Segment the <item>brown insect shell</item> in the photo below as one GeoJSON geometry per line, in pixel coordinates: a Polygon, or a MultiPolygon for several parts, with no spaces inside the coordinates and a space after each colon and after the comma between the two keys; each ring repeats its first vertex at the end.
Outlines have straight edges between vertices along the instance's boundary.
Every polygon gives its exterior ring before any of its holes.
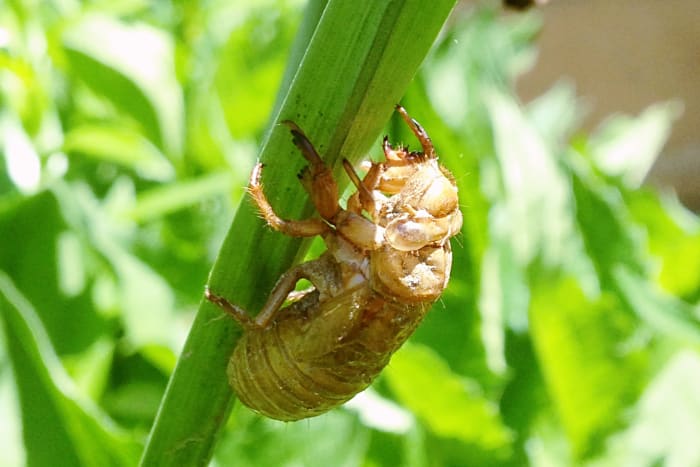
{"type": "Polygon", "coordinates": [[[415,251],[408,252],[397,250],[387,246],[372,252],[370,261],[371,267],[371,287],[375,290],[398,301],[407,303],[414,302],[431,302],[438,299],[446,287],[451,272],[452,254],[448,243],[441,247],[427,246],[415,251]]]}
{"type": "MultiPolygon", "coordinates": [[[[370,259],[372,288],[401,302],[428,302],[438,299],[449,281],[452,259],[449,238],[460,231],[462,223],[456,184],[450,173],[439,165],[435,159],[427,158],[414,163],[412,176],[406,179],[399,192],[385,199],[380,205],[377,223],[385,227],[383,233],[385,241],[381,247],[371,252],[370,259]]],[[[396,180],[389,168],[382,178],[396,180]]],[[[405,176],[405,167],[401,167],[401,175],[405,176]]]]}
{"type": "MultiPolygon", "coordinates": [[[[406,212],[413,213],[424,211],[432,218],[437,219],[445,216],[458,210],[458,197],[456,184],[450,173],[440,166],[436,159],[426,159],[420,162],[414,163],[412,176],[406,178],[398,193],[389,199],[385,206],[386,211],[380,213],[383,219],[390,220],[392,216],[406,212]]],[[[383,179],[391,177],[393,167],[383,174],[383,179]]]]}
{"type": "Polygon", "coordinates": [[[421,142],[426,154],[408,152],[407,148],[394,149],[384,140],[385,163],[372,163],[364,180],[351,176],[359,191],[348,200],[348,209],[339,209],[334,179],[303,133],[295,124],[289,123],[295,142],[311,165],[303,172],[302,181],[324,220],[286,221],[277,216],[265,197],[260,184],[260,165],[251,175],[250,192],[269,225],[289,235],[309,236],[323,235],[328,251],[317,259],[296,266],[281,277],[260,316],[268,316],[271,320],[259,323],[248,318],[245,311],[208,291],[208,298],[248,327],[235,349],[228,366],[230,382],[242,402],[262,414],[281,420],[296,420],[320,414],[343,403],[368,386],[417,326],[447,285],[450,273],[452,255],[449,240],[461,228],[462,216],[458,208],[457,189],[453,176],[437,163],[430,140],[419,125],[397,108],[421,142]],[[280,301],[287,297],[298,277],[307,277],[316,288],[282,308],[280,301]]]}

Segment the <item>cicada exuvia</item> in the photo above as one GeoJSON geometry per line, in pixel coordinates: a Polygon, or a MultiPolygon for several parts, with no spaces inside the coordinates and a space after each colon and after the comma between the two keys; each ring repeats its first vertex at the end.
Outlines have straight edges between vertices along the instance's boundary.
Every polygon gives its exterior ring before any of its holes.
{"type": "Polygon", "coordinates": [[[284,122],[291,130],[293,141],[309,164],[300,174],[300,179],[321,217],[302,220],[287,220],[279,218],[265,196],[261,183],[262,164],[256,165],[250,177],[249,191],[262,216],[272,228],[288,235],[307,237],[321,235],[328,249],[317,259],[296,265],[281,276],[259,314],[254,317],[208,288],[205,296],[235,318],[245,330],[229,361],[228,372],[230,383],[241,401],[253,410],[275,419],[289,421],[318,415],[342,404],[367,387],[387,364],[391,356],[412,333],[448,284],[452,260],[450,238],[460,231],[462,223],[456,183],[450,172],[439,164],[431,140],[423,129],[400,105],[397,110],[421,143],[422,151],[409,151],[407,147],[393,148],[385,136],[383,143],[384,162],[366,163],[367,174],[361,179],[347,160],[342,163],[357,191],[348,198],[346,209],[339,206],[337,182],[303,131],[293,122],[284,122]],[[314,286],[301,296],[293,290],[300,279],[306,279],[314,286]]]}

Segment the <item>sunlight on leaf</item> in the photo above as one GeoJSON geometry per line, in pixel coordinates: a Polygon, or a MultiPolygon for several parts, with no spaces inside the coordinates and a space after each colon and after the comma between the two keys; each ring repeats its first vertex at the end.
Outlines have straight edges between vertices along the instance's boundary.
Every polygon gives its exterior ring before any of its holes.
{"type": "Polygon", "coordinates": [[[669,292],[681,297],[692,296],[700,291],[700,221],[692,213],[682,206],[677,198],[669,196],[662,196],[646,191],[638,190],[628,196],[628,202],[633,216],[647,229],[650,253],[660,261],[658,272],[658,280],[661,286],[669,292]]]}
{"type": "Polygon", "coordinates": [[[69,60],[81,78],[108,98],[115,99],[115,104],[130,113],[136,120],[141,121],[159,146],[172,158],[181,156],[183,141],[183,102],[180,87],[175,78],[173,58],[173,39],[163,32],[144,23],[124,23],[115,18],[96,14],[86,15],[76,24],[67,29],[63,37],[69,60]]]}
{"type": "Polygon", "coordinates": [[[439,436],[458,439],[464,442],[480,446],[484,450],[494,450],[506,448],[511,440],[511,434],[500,420],[496,405],[484,397],[476,383],[453,373],[443,360],[428,347],[416,344],[405,344],[393,357],[384,373],[389,386],[399,402],[408,408],[439,436]]]}
{"type": "Polygon", "coordinates": [[[573,225],[571,196],[566,178],[542,139],[513,100],[507,98],[504,94],[494,91],[488,94],[487,105],[492,122],[495,142],[506,206],[508,222],[504,226],[510,233],[510,237],[517,259],[524,265],[533,260],[540,253],[545,263],[554,264],[565,255],[568,239],[573,235],[573,225]]]}
{"type": "Polygon", "coordinates": [[[2,316],[9,354],[12,361],[21,402],[25,444],[27,451],[27,461],[29,465],[52,465],[56,462],[74,465],[114,465],[133,466],[141,447],[128,435],[115,428],[114,424],[97,408],[78,394],[72,382],[64,370],[52,348],[40,322],[31,306],[4,273],[0,273],[0,295],[2,316]]]}
{"type": "Polygon", "coordinates": [[[672,122],[680,115],[681,107],[678,102],[670,102],[656,104],[649,107],[638,118],[620,117],[610,117],[591,138],[591,151],[597,164],[608,174],[614,176],[620,176],[629,187],[634,188],[639,186],[655,161],[670,134],[672,122]]]}
{"type": "MultiPolygon", "coordinates": [[[[173,212],[203,201],[216,195],[226,194],[232,187],[232,175],[228,172],[213,172],[204,176],[184,181],[180,181],[169,185],[163,185],[149,191],[142,192],[137,199],[133,207],[125,214],[131,219],[137,222],[146,222],[159,218],[173,212]]],[[[238,194],[239,198],[243,193],[242,188],[238,194]]]]}
{"type": "Polygon", "coordinates": [[[574,84],[567,80],[561,80],[543,94],[527,104],[527,114],[533,125],[549,144],[551,151],[555,151],[566,142],[566,138],[577,128],[585,112],[576,95],[574,84]]]}
{"type": "Polygon", "coordinates": [[[4,333],[4,326],[0,326],[0,411],[3,415],[3,423],[0,423],[0,452],[2,452],[2,459],[6,466],[26,465],[26,448],[23,442],[21,418],[18,389],[12,373],[12,369],[4,344],[7,340],[4,333]]]}
{"type": "Polygon", "coordinates": [[[387,432],[400,433],[405,433],[414,428],[415,421],[411,414],[390,400],[382,397],[370,387],[362,392],[358,394],[345,404],[344,408],[357,412],[361,420],[366,426],[387,432]]]}
{"type": "Polygon", "coordinates": [[[39,187],[41,172],[41,164],[38,154],[21,125],[16,119],[3,112],[0,116],[0,145],[8,176],[19,190],[28,194],[33,193],[39,187]]]}
{"type": "Polygon", "coordinates": [[[662,465],[666,467],[683,467],[700,464],[700,446],[697,442],[700,437],[700,357],[696,351],[684,350],[674,355],[648,386],[632,414],[629,429],[611,438],[605,457],[598,461],[591,463],[589,467],[615,467],[619,466],[652,467],[662,465]]]}
{"type": "Polygon", "coordinates": [[[624,297],[629,303],[633,310],[657,332],[670,338],[679,343],[691,344],[696,346],[700,345],[700,309],[664,293],[642,278],[623,267],[615,269],[615,277],[624,297]]]}
{"type": "Polygon", "coordinates": [[[561,279],[557,281],[542,282],[534,289],[530,312],[532,337],[549,393],[569,438],[575,457],[585,457],[597,451],[605,435],[621,423],[623,412],[644,385],[645,358],[643,350],[632,346],[623,347],[622,343],[631,338],[635,330],[636,323],[611,294],[594,299],[585,296],[576,282],[570,279],[561,279]]]}
{"type": "Polygon", "coordinates": [[[215,458],[221,460],[222,465],[234,458],[237,466],[251,467],[266,466],[298,467],[311,465],[350,467],[361,465],[368,447],[370,433],[363,429],[354,415],[343,411],[333,411],[319,417],[296,423],[283,423],[261,417],[238,405],[234,410],[231,420],[235,420],[238,429],[224,434],[224,438],[215,458]],[[274,449],[260,449],[260,446],[274,446],[274,449]]]}
{"type": "Polygon", "coordinates": [[[66,133],[63,150],[69,153],[79,153],[93,158],[98,161],[112,162],[133,170],[139,175],[145,178],[162,181],[171,180],[175,175],[173,167],[156,147],[140,134],[132,129],[123,126],[93,125],[88,124],[75,127],[66,133]]]}
{"type": "Polygon", "coordinates": [[[108,384],[110,372],[112,368],[112,361],[114,357],[115,343],[110,339],[106,337],[102,337],[96,341],[84,352],[78,355],[70,355],[64,359],[64,364],[69,374],[74,380],[77,387],[84,393],[88,395],[94,400],[99,400],[108,384]]]}

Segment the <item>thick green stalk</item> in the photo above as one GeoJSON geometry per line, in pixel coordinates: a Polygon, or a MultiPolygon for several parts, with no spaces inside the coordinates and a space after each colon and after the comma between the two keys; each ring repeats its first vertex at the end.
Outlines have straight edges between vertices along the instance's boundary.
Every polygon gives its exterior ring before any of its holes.
{"type": "MultiPolygon", "coordinates": [[[[303,54],[294,50],[287,76],[288,88],[281,91],[284,95],[262,148],[260,160],[266,164],[263,178],[266,194],[275,208],[283,217],[302,218],[311,214],[310,205],[295,175],[305,163],[292,143],[288,129],[275,123],[287,119],[295,121],[306,132],[328,164],[334,166],[343,157],[356,161],[369,150],[430,48],[456,0],[423,1],[419,0],[373,0],[352,2],[344,0],[310,0],[306,17],[318,19],[317,26],[301,28],[302,38],[295,41],[295,46],[304,48],[303,54]]],[[[225,365],[241,333],[235,323],[213,305],[203,301],[164,397],[142,458],[141,465],[175,466],[206,465],[210,459],[217,436],[229,413],[234,396],[227,382],[225,365]]],[[[271,231],[257,216],[251,203],[246,201],[239,208],[210,275],[210,288],[252,312],[258,311],[278,276],[290,266],[300,249],[300,241],[271,231]]]]}

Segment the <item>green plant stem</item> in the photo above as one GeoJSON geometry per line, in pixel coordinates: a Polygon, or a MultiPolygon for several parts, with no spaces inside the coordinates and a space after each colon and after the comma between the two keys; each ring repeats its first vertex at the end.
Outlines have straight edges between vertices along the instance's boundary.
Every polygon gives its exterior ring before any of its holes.
{"type": "MultiPolygon", "coordinates": [[[[262,148],[260,159],[266,166],[263,176],[266,194],[279,214],[288,218],[303,218],[311,214],[310,205],[295,175],[305,163],[293,145],[288,130],[276,123],[286,119],[295,121],[311,139],[328,164],[334,166],[343,156],[355,162],[369,150],[430,48],[456,0],[423,1],[419,0],[383,0],[350,2],[343,0],[310,0],[306,17],[319,19],[315,27],[309,27],[309,20],[301,30],[302,38],[295,41],[295,47],[303,47],[303,54],[293,50],[289,66],[296,70],[287,72],[289,87],[281,91],[284,95],[262,148]]],[[[175,466],[206,465],[211,457],[217,436],[226,420],[234,399],[226,377],[228,359],[240,335],[238,326],[215,306],[203,301],[164,396],[141,461],[141,465],[175,466]]],[[[209,284],[213,290],[248,310],[258,311],[278,276],[290,266],[299,253],[302,242],[271,231],[258,217],[251,203],[241,203],[211,273],[209,284]]]]}

